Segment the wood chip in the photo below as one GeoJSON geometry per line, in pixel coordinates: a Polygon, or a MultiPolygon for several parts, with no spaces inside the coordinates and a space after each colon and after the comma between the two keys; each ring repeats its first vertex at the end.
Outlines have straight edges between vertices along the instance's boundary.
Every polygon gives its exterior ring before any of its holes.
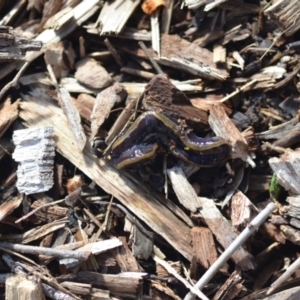
{"type": "Polygon", "coordinates": [[[18,176],[17,187],[20,192],[27,194],[32,194],[47,191],[53,186],[53,168],[55,152],[55,143],[53,139],[53,127],[49,126],[44,127],[39,127],[14,131],[13,137],[13,141],[16,146],[13,156],[14,160],[20,163],[18,167],[17,174],[18,176]]]}
{"type": "Polygon", "coordinates": [[[251,220],[251,208],[252,204],[250,200],[240,191],[237,191],[233,196],[231,202],[231,217],[232,225],[238,227],[242,226],[244,227],[248,225],[251,220]]]}
{"type": "Polygon", "coordinates": [[[245,161],[247,160],[248,156],[248,145],[245,139],[227,115],[224,109],[220,105],[216,105],[212,107],[208,120],[209,124],[216,135],[221,137],[229,141],[232,146],[232,152],[231,156],[234,160],[234,158],[240,158],[245,161]]]}
{"type": "Polygon", "coordinates": [[[300,149],[296,149],[295,151],[288,151],[279,158],[275,157],[269,159],[269,164],[275,174],[276,173],[279,184],[285,188],[291,195],[300,195],[300,184],[299,186],[300,178],[300,149]]]}
{"type": "Polygon", "coordinates": [[[191,230],[192,242],[194,251],[197,261],[203,268],[207,269],[216,261],[218,257],[217,255],[216,246],[214,242],[213,236],[209,228],[203,227],[193,227],[191,230]]]}
{"type": "Polygon", "coordinates": [[[109,34],[117,34],[121,32],[126,23],[128,19],[136,8],[140,3],[140,0],[117,0],[111,3],[109,2],[105,2],[98,19],[97,22],[100,26],[100,35],[109,34]],[[112,17],[113,14],[113,19],[112,17]]]}
{"type": "Polygon", "coordinates": [[[62,109],[68,120],[69,126],[73,133],[78,148],[81,152],[84,150],[87,140],[84,130],[81,124],[81,119],[78,111],[73,103],[73,102],[69,93],[65,88],[61,87],[57,89],[57,90],[59,102],[62,109]]]}
{"type": "Polygon", "coordinates": [[[70,70],[74,68],[75,53],[70,42],[65,41],[51,44],[46,50],[45,53],[45,59],[46,63],[51,65],[56,78],[66,77],[70,70]]]}
{"type": "Polygon", "coordinates": [[[0,206],[0,221],[1,221],[14,210],[19,207],[19,206],[22,202],[23,198],[20,194],[9,201],[7,201],[3,202],[0,206]]]}
{"type": "MultiPolygon", "coordinates": [[[[199,200],[202,204],[201,214],[205,221],[208,226],[218,241],[225,249],[235,240],[237,236],[234,229],[232,227],[229,222],[225,219],[216,206],[213,200],[200,197],[199,200]]],[[[240,269],[247,270],[254,269],[254,261],[252,256],[243,248],[239,248],[239,250],[235,252],[232,256],[232,260],[242,268],[240,269]]]]}

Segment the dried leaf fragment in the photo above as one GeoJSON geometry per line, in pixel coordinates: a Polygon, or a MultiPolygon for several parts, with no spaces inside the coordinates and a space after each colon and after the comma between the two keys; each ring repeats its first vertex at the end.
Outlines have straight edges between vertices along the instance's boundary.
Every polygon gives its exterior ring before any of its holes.
{"type": "Polygon", "coordinates": [[[142,5],[142,9],[146,14],[150,15],[160,6],[165,6],[165,4],[164,0],[145,0],[142,5]]]}

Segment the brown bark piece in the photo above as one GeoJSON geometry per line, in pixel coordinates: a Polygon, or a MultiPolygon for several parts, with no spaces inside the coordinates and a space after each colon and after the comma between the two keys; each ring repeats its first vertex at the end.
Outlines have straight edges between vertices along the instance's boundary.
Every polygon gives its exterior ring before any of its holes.
{"type": "Polygon", "coordinates": [[[19,101],[17,101],[12,104],[11,103],[11,99],[9,98],[8,97],[0,107],[0,137],[4,136],[3,135],[11,125],[16,119],[18,116],[18,109],[19,101]]]}
{"type": "Polygon", "coordinates": [[[217,259],[218,258],[216,248],[214,241],[213,236],[210,230],[210,229],[203,227],[194,227],[191,229],[191,233],[193,248],[197,261],[200,265],[206,269],[208,269],[217,259]]]}
{"type": "Polygon", "coordinates": [[[112,79],[105,69],[95,60],[91,58],[85,58],[76,63],[75,67],[76,67],[75,77],[78,81],[79,82],[91,88],[98,89],[104,88],[111,84],[112,83],[112,79]]]}
{"type": "Polygon", "coordinates": [[[117,198],[127,209],[132,211],[153,230],[162,236],[172,245],[185,257],[189,260],[192,258],[192,250],[190,243],[189,227],[165,207],[162,204],[164,199],[158,200],[158,195],[154,195],[150,193],[124,175],[112,168],[108,162],[102,159],[98,159],[94,156],[90,144],[85,147],[84,154],[80,153],[74,143],[74,139],[72,133],[68,127],[66,119],[61,110],[42,97],[38,99],[29,97],[24,97],[27,101],[23,101],[21,116],[27,126],[38,126],[38,124],[53,124],[55,127],[55,133],[57,137],[57,150],[84,173],[108,193],[117,198]],[[55,126],[59,120],[60,127],[55,126]]]}
{"type": "Polygon", "coordinates": [[[75,53],[70,42],[66,41],[61,41],[57,43],[54,43],[48,46],[45,52],[45,59],[46,63],[51,65],[56,78],[66,77],[70,70],[74,68],[75,53]]]}
{"type": "Polygon", "coordinates": [[[154,109],[158,111],[162,111],[175,118],[181,117],[185,119],[189,123],[195,125],[198,123],[207,123],[207,113],[201,109],[193,107],[189,99],[163,75],[156,75],[147,85],[145,89],[145,93],[143,101],[144,106],[148,109],[154,109]]]}
{"type": "Polygon", "coordinates": [[[247,160],[248,150],[248,145],[246,140],[226,114],[225,110],[219,105],[214,105],[210,111],[210,115],[208,119],[209,124],[216,135],[221,137],[229,141],[232,146],[232,155],[231,153],[232,158],[240,158],[245,161],[247,160]]]}
{"type": "Polygon", "coordinates": [[[95,103],[95,99],[93,96],[86,94],[82,94],[84,93],[80,94],[76,100],[74,100],[74,103],[79,113],[85,120],[90,121],[93,108],[95,103]]]}
{"type": "Polygon", "coordinates": [[[112,251],[115,255],[115,257],[120,268],[122,272],[140,272],[141,270],[135,258],[129,248],[127,244],[126,239],[125,237],[118,237],[122,242],[123,246],[117,248],[112,251]]]}
{"type": "Polygon", "coordinates": [[[274,157],[269,160],[269,164],[273,171],[276,173],[279,184],[284,187],[286,191],[287,191],[292,195],[300,195],[300,184],[299,186],[300,179],[300,149],[296,149],[295,151],[291,150],[286,152],[280,158],[274,157]]]}
{"type": "Polygon", "coordinates": [[[117,83],[112,86],[107,88],[101,92],[97,95],[91,116],[91,130],[90,141],[92,141],[97,134],[99,129],[104,122],[108,117],[110,113],[112,108],[116,105],[121,103],[126,97],[127,93],[123,86],[117,83]]]}

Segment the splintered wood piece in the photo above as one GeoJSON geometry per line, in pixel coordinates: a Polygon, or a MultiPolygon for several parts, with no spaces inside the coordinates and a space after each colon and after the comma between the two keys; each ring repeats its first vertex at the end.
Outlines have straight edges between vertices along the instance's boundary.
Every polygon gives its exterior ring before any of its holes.
{"type": "Polygon", "coordinates": [[[194,227],[191,229],[191,233],[193,248],[197,261],[200,265],[206,269],[207,269],[216,261],[218,257],[217,255],[216,246],[214,242],[213,236],[209,228],[203,227],[194,227]]]}
{"type": "Polygon", "coordinates": [[[88,259],[91,254],[91,252],[90,251],[82,250],[77,249],[76,251],[68,250],[54,249],[47,247],[30,246],[17,244],[14,244],[6,242],[0,242],[0,247],[13,251],[24,253],[26,253],[36,255],[45,255],[57,257],[62,258],[75,258],[79,260],[80,261],[84,261],[88,259]]]}
{"type": "MultiPolygon", "coordinates": [[[[29,221],[35,224],[37,224],[51,220],[57,220],[62,218],[67,215],[68,208],[57,205],[50,205],[52,206],[47,206],[40,209],[36,211],[33,215],[29,217],[29,221]]],[[[42,200],[38,200],[34,202],[33,202],[31,206],[32,211],[33,210],[42,206],[47,203],[49,203],[42,200]]]]}
{"type": "Polygon", "coordinates": [[[246,290],[244,286],[241,284],[242,280],[241,276],[238,272],[234,271],[231,275],[221,287],[212,299],[212,300],[231,299],[236,299],[240,292],[246,290]]]}
{"type": "Polygon", "coordinates": [[[114,275],[110,274],[102,274],[95,272],[81,271],[77,273],[77,277],[80,281],[89,283],[99,285],[107,289],[111,292],[115,294],[119,294],[124,296],[124,294],[133,294],[138,295],[142,286],[143,277],[145,277],[148,273],[132,272],[126,272],[119,274],[114,275]]]}
{"type": "Polygon", "coordinates": [[[181,300],[182,298],[177,295],[174,291],[165,284],[159,281],[155,280],[151,280],[151,294],[153,298],[158,300],[162,299],[166,299],[166,295],[170,297],[167,299],[181,300]],[[157,292],[156,290],[160,291],[163,294],[160,298],[157,294],[157,292]]]}
{"type": "Polygon", "coordinates": [[[0,137],[2,137],[7,130],[16,119],[17,119],[18,115],[18,109],[19,101],[17,101],[12,104],[11,105],[11,100],[12,99],[8,98],[1,104],[0,109],[0,137]]]}
{"type": "Polygon", "coordinates": [[[10,242],[26,244],[39,239],[45,236],[66,226],[66,224],[69,220],[65,218],[65,219],[58,220],[51,223],[36,227],[28,231],[21,234],[1,234],[0,236],[0,240],[10,241],[10,242]]]}
{"type": "MultiPolygon", "coordinates": [[[[143,83],[122,82],[122,84],[125,88],[129,95],[135,95],[143,93],[145,88],[147,84],[143,83]]],[[[201,86],[195,85],[185,82],[172,81],[172,82],[180,91],[185,92],[198,92],[203,91],[203,87],[201,86]]]]}
{"type": "Polygon", "coordinates": [[[108,133],[108,135],[105,141],[107,145],[110,145],[115,138],[122,132],[122,130],[130,119],[134,112],[138,99],[138,96],[134,99],[130,100],[127,104],[125,108],[118,117],[114,124],[111,128],[108,133]]]}
{"type": "Polygon", "coordinates": [[[159,58],[161,53],[160,48],[160,31],[159,16],[159,12],[160,11],[156,10],[151,14],[150,21],[151,19],[151,24],[152,42],[152,48],[158,55],[159,58]]]}
{"type": "Polygon", "coordinates": [[[127,21],[136,8],[140,4],[140,0],[118,0],[111,2],[106,1],[101,11],[97,22],[100,26],[100,35],[109,34],[117,34],[121,32],[127,21]]]}
{"type": "MultiPolygon", "coordinates": [[[[75,7],[73,9],[68,19],[64,20],[61,30],[48,29],[50,30],[45,30],[35,38],[35,43],[39,43],[39,48],[40,50],[44,42],[47,45],[49,45],[52,43],[58,42],[64,38],[76,28],[84,22],[93,14],[99,9],[98,2],[99,4],[99,0],[83,0],[75,7]]],[[[8,74],[15,70],[19,65],[13,62],[6,66],[5,72],[0,73],[0,79],[1,79],[8,74]]],[[[31,52],[27,53],[25,57],[25,61],[31,62],[41,55],[44,52],[39,51],[37,52],[31,52]]],[[[36,50],[31,48],[28,50],[36,50]]]]}
{"type": "Polygon", "coordinates": [[[127,97],[127,93],[123,86],[117,83],[112,86],[107,88],[101,92],[97,95],[91,116],[91,130],[90,141],[92,141],[97,134],[99,129],[104,122],[108,117],[112,109],[115,105],[119,104],[127,97]]]}
{"type": "Polygon", "coordinates": [[[225,48],[221,45],[215,44],[213,50],[213,62],[217,64],[220,63],[225,63],[226,61],[226,48],[225,48]]]}
{"type": "MultiPolygon", "coordinates": [[[[194,296],[198,296],[200,299],[204,300],[208,300],[208,299],[201,291],[197,289],[192,285],[184,278],[178,273],[178,267],[176,271],[168,262],[160,258],[155,253],[156,252],[154,248],[154,254],[153,252],[152,257],[156,263],[160,264],[161,266],[165,268],[167,272],[171,274],[177,279],[181,282],[192,292],[194,296]]],[[[181,266],[180,262],[179,264],[175,262],[175,266],[181,266]]]]}
{"type": "Polygon", "coordinates": [[[95,59],[87,57],[83,59],[76,63],[75,67],[76,67],[75,77],[78,81],[79,82],[91,88],[98,89],[104,88],[111,84],[113,81],[111,77],[108,73],[105,68],[101,66],[102,65],[95,60],[95,59]]]}
{"type": "Polygon", "coordinates": [[[116,198],[129,210],[133,212],[155,232],[164,238],[179,252],[189,260],[192,259],[192,248],[190,245],[191,241],[189,233],[189,227],[162,204],[165,201],[162,199],[158,200],[159,195],[154,195],[145,190],[140,184],[135,182],[116,170],[105,160],[96,158],[90,145],[87,145],[83,153],[80,153],[73,141],[74,139],[72,133],[68,127],[66,119],[60,108],[52,104],[46,95],[40,95],[38,99],[28,95],[23,97],[23,101],[20,114],[26,126],[51,125],[55,126],[55,134],[57,138],[57,150],[72,163],[76,166],[92,180],[93,180],[108,193],[113,195],[116,198]],[[56,126],[59,121],[60,126],[56,126]]]}
{"type": "Polygon", "coordinates": [[[256,133],[255,136],[260,139],[268,140],[273,139],[279,139],[283,138],[291,132],[291,131],[300,129],[300,124],[298,118],[298,117],[290,120],[279,125],[272,127],[272,129],[260,133],[256,133]]]}
{"type": "Polygon", "coordinates": [[[43,127],[39,127],[14,131],[13,137],[13,141],[16,146],[13,156],[14,161],[20,162],[17,172],[18,179],[17,186],[20,193],[31,194],[47,191],[53,186],[53,168],[55,152],[55,143],[53,139],[53,126],[45,126],[43,127]]]}
{"type": "Polygon", "coordinates": [[[60,105],[62,109],[68,120],[69,126],[69,127],[72,131],[75,138],[78,149],[82,152],[86,144],[87,140],[84,130],[81,123],[81,119],[78,111],[72,100],[70,93],[63,87],[59,87],[58,89],[57,87],[57,93],[60,105]]]}
{"type": "Polygon", "coordinates": [[[274,157],[269,159],[269,164],[274,173],[276,173],[277,178],[280,185],[284,187],[286,191],[287,191],[292,195],[299,195],[300,193],[300,149],[294,150],[296,151],[290,150],[283,154],[280,158],[274,157]]]}
{"type": "Polygon", "coordinates": [[[243,226],[247,226],[250,221],[251,215],[251,209],[252,203],[240,190],[233,195],[231,202],[231,218],[232,226],[238,227],[243,226]]]}
{"type": "Polygon", "coordinates": [[[296,0],[291,1],[289,0],[280,0],[276,1],[273,1],[273,5],[272,5],[267,9],[264,12],[264,14],[269,15],[279,26],[283,31],[286,36],[290,36],[294,34],[300,28],[299,13],[300,7],[300,3],[296,0]]]}
{"type": "Polygon", "coordinates": [[[138,272],[142,271],[138,264],[137,260],[136,259],[133,255],[128,246],[125,237],[119,237],[119,240],[121,240],[123,245],[113,250],[114,255],[120,268],[122,272],[138,272]]]}
{"type": "MultiPolygon", "coordinates": [[[[228,220],[224,218],[224,217],[216,206],[213,200],[207,198],[199,197],[198,198],[201,202],[201,214],[209,228],[212,232],[218,241],[225,249],[229,247],[233,241],[238,237],[228,220]]],[[[250,270],[255,268],[254,259],[252,255],[243,248],[241,246],[231,257],[234,262],[239,265],[242,270],[250,270]]]]}
{"type": "Polygon", "coordinates": [[[155,76],[147,85],[145,88],[143,104],[147,109],[155,109],[159,111],[163,111],[168,114],[175,118],[181,117],[185,119],[188,123],[192,124],[207,123],[207,113],[204,111],[195,107],[193,107],[189,99],[174,85],[165,76],[160,74],[155,76]]]}
{"type": "Polygon", "coordinates": [[[210,116],[209,114],[208,122],[210,126],[216,135],[221,137],[230,142],[232,146],[232,151],[231,156],[234,160],[236,158],[240,158],[246,162],[248,158],[248,145],[246,140],[226,114],[225,110],[219,105],[214,105],[210,111],[210,116]]]}
{"type": "Polygon", "coordinates": [[[299,230],[291,227],[292,226],[285,225],[281,225],[280,228],[280,230],[283,234],[285,238],[296,245],[300,245],[300,234],[299,230]]]}
{"type": "Polygon", "coordinates": [[[28,299],[35,300],[46,300],[44,295],[40,278],[33,276],[27,276],[23,274],[9,274],[6,279],[5,284],[5,300],[24,300],[28,299]]]}
{"type": "MultiPolygon", "coordinates": [[[[172,67],[181,71],[187,72],[196,76],[212,80],[224,81],[228,76],[228,72],[224,69],[217,67],[213,60],[213,53],[205,48],[202,48],[195,44],[183,39],[177,35],[173,35],[161,34],[161,55],[159,59],[158,55],[152,50],[148,49],[152,57],[155,59],[161,64],[172,67]]],[[[118,47],[125,51],[137,56],[147,58],[143,50],[134,46],[118,44],[118,47]]]]}
{"type": "Polygon", "coordinates": [[[224,81],[228,76],[226,69],[218,68],[213,61],[213,53],[206,49],[207,48],[202,48],[194,44],[182,39],[175,35],[168,35],[162,34],[161,41],[161,56],[157,58],[158,62],[164,65],[187,72],[196,76],[212,80],[224,81]]]}
{"type": "Polygon", "coordinates": [[[89,243],[76,250],[79,251],[89,251],[93,254],[96,255],[107,251],[111,249],[113,249],[117,247],[122,246],[122,242],[117,238],[114,238],[106,240],[90,243],[89,243]]]}
{"type": "Polygon", "coordinates": [[[72,282],[68,281],[65,281],[61,283],[61,285],[71,291],[72,293],[82,295],[89,295],[92,288],[91,284],[83,283],[72,282]]]}
{"type": "Polygon", "coordinates": [[[57,43],[54,43],[48,46],[45,52],[45,59],[46,63],[51,65],[56,78],[66,77],[66,76],[70,70],[74,68],[75,53],[70,42],[66,41],[61,41],[57,43]]]}
{"type": "Polygon", "coordinates": [[[7,216],[14,210],[19,207],[19,206],[22,202],[23,198],[21,195],[18,195],[11,200],[3,202],[0,206],[0,221],[1,221],[7,216]]]}
{"type": "Polygon", "coordinates": [[[183,171],[180,167],[175,166],[171,169],[168,169],[167,172],[168,175],[172,184],[172,186],[179,201],[184,207],[192,212],[197,212],[198,210],[201,206],[201,202],[197,197],[197,195],[194,189],[189,183],[183,171]]]}
{"type": "Polygon", "coordinates": [[[40,41],[33,41],[25,39],[19,36],[14,32],[12,27],[1,26],[0,29],[0,59],[16,59],[24,57],[27,51],[38,51],[42,49],[43,43],[40,41]]]}

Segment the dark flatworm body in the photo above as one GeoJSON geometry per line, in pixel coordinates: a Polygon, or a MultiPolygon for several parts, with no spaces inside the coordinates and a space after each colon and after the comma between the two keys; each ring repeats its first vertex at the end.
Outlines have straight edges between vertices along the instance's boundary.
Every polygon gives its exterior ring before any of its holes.
{"type": "Polygon", "coordinates": [[[205,138],[201,138],[195,135],[182,125],[178,124],[164,114],[156,112],[150,111],[144,113],[138,117],[135,121],[129,128],[124,135],[117,139],[113,145],[110,154],[112,162],[118,169],[144,163],[152,158],[160,149],[164,149],[173,155],[190,163],[205,167],[212,167],[222,163],[229,157],[230,151],[230,147],[226,141],[219,137],[205,138]]]}

